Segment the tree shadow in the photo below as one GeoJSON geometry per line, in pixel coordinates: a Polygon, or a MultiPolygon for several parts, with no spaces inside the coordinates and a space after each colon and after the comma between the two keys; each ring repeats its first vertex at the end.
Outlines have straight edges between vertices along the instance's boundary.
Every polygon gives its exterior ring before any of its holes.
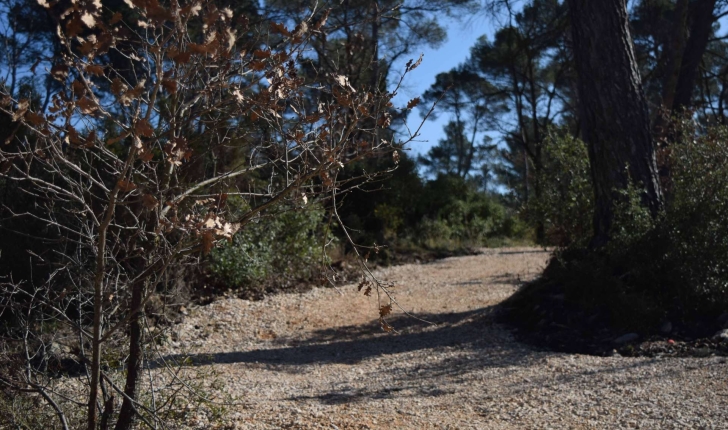
{"type": "MultiPolygon", "coordinates": [[[[507,372],[516,367],[542,366],[547,358],[569,355],[539,349],[516,341],[509,331],[495,322],[496,307],[487,307],[463,312],[437,313],[420,313],[413,316],[397,315],[388,322],[397,329],[397,333],[383,333],[376,319],[365,324],[323,329],[312,332],[304,339],[278,338],[268,343],[268,348],[210,354],[176,355],[164,357],[167,364],[175,362],[185,366],[202,366],[221,363],[244,363],[264,366],[268,370],[298,374],[310,373],[317,366],[330,364],[365,365],[359,368],[368,377],[378,378],[382,383],[361,385],[349,380],[342,380],[330,388],[309,394],[292,393],[286,400],[313,401],[331,405],[380,399],[410,397],[437,397],[467,388],[467,381],[485,368],[500,369],[507,372]],[[419,352],[432,351],[425,358],[407,362],[407,353],[419,352]],[[378,363],[376,372],[365,362],[372,359],[378,363]]],[[[619,373],[650,365],[650,360],[626,360],[618,365],[600,369],[580,369],[552,378],[548,374],[536,380],[513,382],[506,388],[512,393],[518,393],[543,384],[578,385],[579,381],[591,378],[594,373],[619,373]]],[[[160,362],[152,362],[149,366],[160,367],[160,362]]],[[[649,378],[660,377],[653,373],[649,378]]]]}
{"type": "Polygon", "coordinates": [[[509,251],[503,250],[499,251],[496,255],[508,255],[529,254],[537,254],[548,253],[552,252],[552,250],[534,249],[530,249],[532,250],[527,250],[509,251]]]}
{"type": "Polygon", "coordinates": [[[521,278],[521,274],[509,273],[504,274],[495,276],[488,277],[489,282],[493,284],[508,285],[520,287],[525,283],[525,280],[521,278]]]}
{"type": "MultiPolygon", "coordinates": [[[[397,331],[393,333],[384,333],[376,319],[366,324],[345,326],[314,331],[304,339],[278,338],[270,342],[276,347],[243,351],[235,351],[209,354],[173,355],[164,357],[164,361],[172,361],[184,365],[199,366],[217,363],[261,363],[275,366],[285,372],[287,367],[337,363],[346,364],[356,364],[373,357],[385,356],[422,350],[449,347],[478,350],[479,365],[499,366],[502,362],[525,358],[520,348],[518,353],[510,354],[511,348],[485,342],[484,327],[494,324],[492,314],[493,306],[470,311],[443,313],[421,313],[409,315],[398,315],[388,319],[389,324],[397,331]]],[[[509,337],[508,331],[497,330],[498,336],[509,337]]],[[[162,363],[152,362],[151,367],[160,367],[162,363]]]]}

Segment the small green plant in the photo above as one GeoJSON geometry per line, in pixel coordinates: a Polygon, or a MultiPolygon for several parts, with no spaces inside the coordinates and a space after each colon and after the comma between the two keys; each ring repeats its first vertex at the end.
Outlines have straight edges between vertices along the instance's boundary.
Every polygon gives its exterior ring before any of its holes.
{"type": "Polygon", "coordinates": [[[319,205],[314,205],[298,208],[281,205],[271,211],[276,216],[265,216],[249,224],[235,235],[231,243],[212,251],[209,262],[209,271],[216,282],[231,288],[252,288],[255,284],[272,277],[311,278],[322,264],[328,262],[323,246],[330,243],[334,238],[328,228],[325,210],[319,205]]]}

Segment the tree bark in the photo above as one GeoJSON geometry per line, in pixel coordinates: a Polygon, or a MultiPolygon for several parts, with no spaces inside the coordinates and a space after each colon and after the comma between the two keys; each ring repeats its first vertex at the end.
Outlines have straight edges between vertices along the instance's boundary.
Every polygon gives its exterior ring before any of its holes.
{"type": "Polygon", "coordinates": [[[132,314],[129,324],[130,332],[129,343],[129,357],[127,363],[127,372],[124,392],[125,396],[119,413],[119,417],[114,430],[130,430],[134,424],[135,418],[135,408],[130,399],[137,400],[137,382],[139,381],[142,361],[142,316],[141,308],[144,296],[144,282],[137,282],[132,287],[132,294],[130,302],[130,311],[132,314]]]}
{"type": "Polygon", "coordinates": [[[693,8],[690,14],[690,32],[682,59],[679,76],[677,81],[672,108],[672,112],[678,113],[692,106],[693,94],[701,61],[706,50],[712,31],[712,25],[715,20],[714,15],[716,0],[699,0],[694,3],[693,8]]]}
{"type": "Polygon", "coordinates": [[[673,105],[676,87],[682,65],[682,61],[685,50],[689,5],[689,0],[678,0],[674,12],[672,40],[669,48],[666,53],[668,58],[667,67],[663,84],[662,99],[662,103],[665,108],[671,109],[673,105]]]}
{"type": "Polygon", "coordinates": [[[574,56],[578,78],[578,89],[583,138],[588,146],[595,197],[594,234],[591,248],[600,248],[609,241],[615,213],[615,204],[620,199],[618,191],[626,189],[631,182],[643,190],[643,202],[655,216],[663,204],[656,163],[655,149],[650,131],[650,121],[648,109],[635,59],[628,23],[626,0],[568,0],[571,19],[574,56]]]}

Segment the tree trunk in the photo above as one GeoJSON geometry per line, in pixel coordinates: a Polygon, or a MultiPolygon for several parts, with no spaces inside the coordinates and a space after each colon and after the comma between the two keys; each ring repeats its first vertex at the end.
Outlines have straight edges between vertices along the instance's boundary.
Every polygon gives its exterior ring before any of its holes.
{"type": "Polygon", "coordinates": [[[134,424],[135,416],[135,408],[130,399],[137,400],[137,383],[140,377],[142,358],[142,314],[141,310],[144,294],[144,282],[137,282],[132,287],[132,294],[130,304],[130,310],[133,314],[130,320],[129,355],[127,363],[127,373],[124,391],[125,396],[119,413],[119,417],[114,430],[130,430],[134,424]]]}
{"type": "Polygon", "coordinates": [[[687,32],[687,22],[689,7],[689,0],[678,0],[674,12],[672,41],[669,48],[666,53],[668,58],[662,93],[662,104],[666,109],[671,109],[673,105],[676,87],[680,72],[683,56],[685,52],[685,47],[687,32]]]}
{"type": "Polygon", "coordinates": [[[648,109],[635,59],[628,23],[626,0],[569,0],[574,55],[578,79],[578,89],[583,136],[588,146],[595,196],[594,233],[592,248],[599,248],[608,242],[614,218],[615,204],[619,198],[617,191],[626,189],[631,182],[643,190],[643,202],[655,216],[663,203],[656,164],[655,149],[650,132],[650,122],[648,109]]]}
{"type": "Polygon", "coordinates": [[[699,67],[708,44],[712,30],[712,25],[715,20],[714,15],[716,0],[699,0],[694,3],[690,16],[690,34],[685,49],[680,69],[680,73],[678,78],[672,108],[672,112],[678,113],[692,106],[692,98],[698,74],[699,67]]]}

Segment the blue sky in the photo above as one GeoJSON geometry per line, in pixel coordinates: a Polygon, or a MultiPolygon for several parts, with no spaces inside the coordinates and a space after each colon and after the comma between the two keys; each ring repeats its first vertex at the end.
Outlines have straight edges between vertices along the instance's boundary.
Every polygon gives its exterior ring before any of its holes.
{"type": "MultiPolygon", "coordinates": [[[[440,21],[446,26],[448,37],[445,43],[436,49],[430,48],[423,48],[420,53],[424,54],[422,64],[405,78],[403,86],[393,101],[396,107],[404,107],[408,100],[422,95],[435,80],[435,76],[439,73],[448,71],[464,61],[469,55],[470,49],[481,35],[485,34],[492,35],[493,29],[492,21],[483,16],[476,16],[464,22],[450,19],[440,21]]],[[[422,127],[420,137],[409,145],[410,155],[424,154],[444,136],[443,127],[449,119],[444,115],[435,120],[428,120],[422,127]]],[[[419,109],[415,109],[410,113],[407,123],[413,133],[422,120],[419,109]]],[[[407,59],[395,64],[394,70],[404,70],[407,59]]],[[[419,57],[419,52],[414,57],[419,57]]],[[[393,74],[393,78],[398,75],[393,74]]]]}

